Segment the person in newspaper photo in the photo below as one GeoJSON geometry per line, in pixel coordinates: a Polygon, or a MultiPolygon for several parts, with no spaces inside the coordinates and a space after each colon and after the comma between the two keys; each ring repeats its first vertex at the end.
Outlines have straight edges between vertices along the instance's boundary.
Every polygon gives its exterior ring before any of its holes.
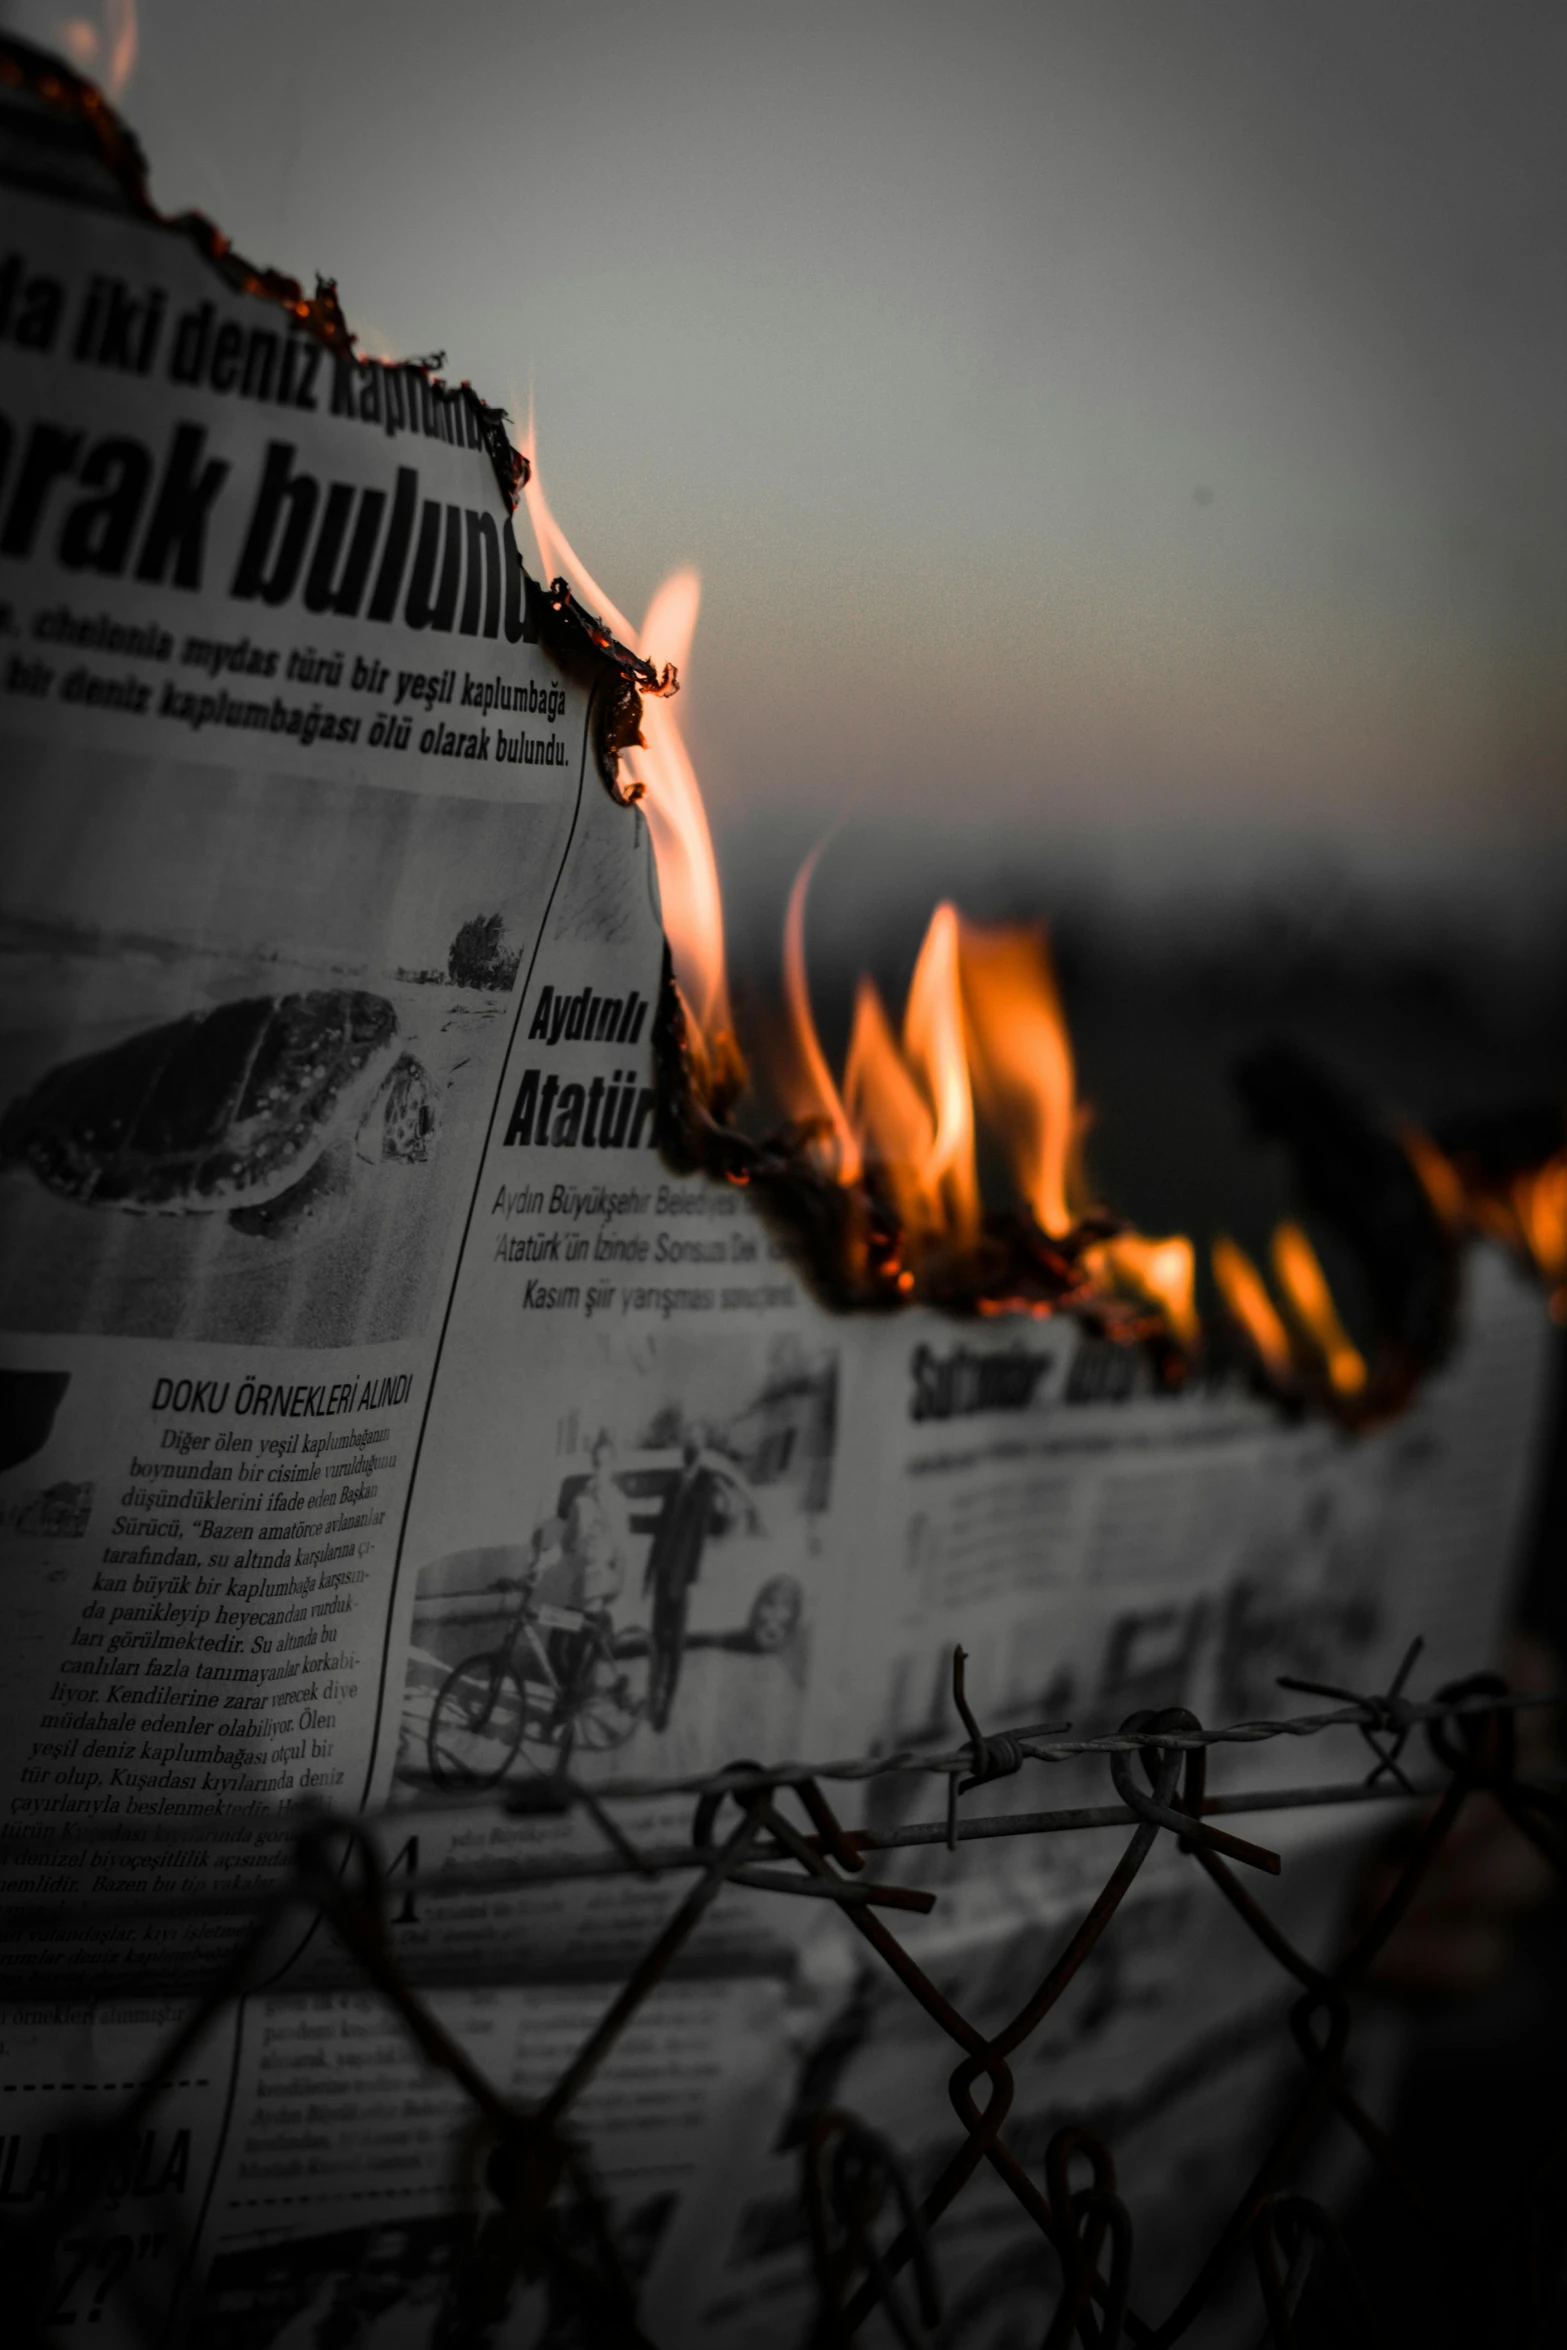
{"type": "Polygon", "coordinates": [[[775,1332],[758,1354],[748,1343],[706,1354],[699,1340],[667,1337],[638,1366],[661,1382],[630,1424],[611,1419],[613,1388],[596,1388],[593,1405],[567,1402],[536,1467],[519,1466],[514,1502],[487,1510],[468,1545],[437,1549],[417,1570],[396,1765],[398,1788],[475,1787],[604,1755],[603,1768],[690,1762],[757,1736],[764,1718],[791,1742],[810,1675],[812,1598],[826,1572],[823,1521],[831,1502],[839,1364],[834,1347],[813,1353],[775,1332]]]}
{"type": "MultiPolygon", "coordinates": [[[[593,1445],[590,1477],[569,1500],[564,1517],[552,1517],[536,1532],[534,1563],[530,1576],[518,1587],[538,1602],[594,1618],[607,1636],[612,1634],[611,1608],[624,1589],[630,1523],[615,1479],[616,1447],[608,1429],[603,1429],[593,1445]]],[[[586,1642],[584,1632],[552,1629],[548,1643],[552,1661],[564,1686],[576,1683],[586,1642]]]]}
{"type": "Polygon", "coordinates": [[[698,1579],[707,1537],[732,1521],[731,1498],[738,1500],[753,1531],[761,1531],[761,1517],[748,1484],[734,1462],[707,1448],[702,1430],[692,1429],[683,1444],[680,1470],[666,1497],[645,1565],[643,1587],[651,1602],[648,1720],[655,1731],[662,1732],[667,1726],[682,1668],[691,1585],[698,1579]]]}

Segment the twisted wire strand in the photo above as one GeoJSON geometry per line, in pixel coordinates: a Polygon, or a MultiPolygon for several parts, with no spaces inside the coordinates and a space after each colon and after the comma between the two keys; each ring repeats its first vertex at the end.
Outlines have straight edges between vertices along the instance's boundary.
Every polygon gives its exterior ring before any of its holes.
{"type": "MultiPolygon", "coordinates": [[[[588,1792],[597,1804],[666,1798],[736,1795],[825,1781],[846,1784],[906,1773],[944,1779],[969,1770],[974,1759],[970,1741],[949,1748],[913,1747],[830,1760],[733,1765],[709,1772],[594,1779],[588,1792]]],[[[1314,1714],[1260,1718],[1211,1729],[1200,1726],[1164,1734],[1118,1729],[1079,1737],[1057,1736],[1055,1723],[990,1734],[1020,1761],[1055,1763],[1163,1748],[1179,1751],[1316,1736],[1332,1729],[1378,1730],[1386,1726],[1386,1698],[1375,1696],[1314,1714]]],[[[303,1819],[318,1816],[316,1807],[257,1810],[247,1818],[185,1819],[167,1824],[110,1820],[78,1826],[48,1822],[23,1829],[0,1823],[0,1857],[79,1843],[100,1845],[116,1837],[133,1844],[248,1841],[269,1836],[285,1842],[303,1819]]],[[[1410,1725],[1505,1713],[1567,1709],[1566,1688],[1544,1693],[1508,1693],[1401,1702],[1410,1725]]],[[[468,1792],[422,1788],[401,1803],[356,1814],[365,1825],[406,1826],[411,1816],[506,1809],[506,1798],[490,1788],[468,1792]]],[[[518,1817],[539,1817],[532,1804],[518,1807],[518,1817]]]]}

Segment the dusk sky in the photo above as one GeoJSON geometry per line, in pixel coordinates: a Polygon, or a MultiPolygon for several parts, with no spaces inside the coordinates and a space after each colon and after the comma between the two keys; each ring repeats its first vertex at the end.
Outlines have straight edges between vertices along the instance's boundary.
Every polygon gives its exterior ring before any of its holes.
{"type": "MultiPolygon", "coordinates": [[[[892,5],[547,8],[508,1],[141,0],[138,62],[120,105],[149,148],[159,202],[207,210],[255,260],[337,276],[349,318],[373,348],[446,354],[490,398],[536,405],[542,475],[558,518],[608,592],[634,614],[677,563],[699,569],[704,596],[683,712],[722,848],[739,864],[782,825],[803,837],[849,809],[861,848],[904,826],[969,828],[1039,864],[1105,859],[1137,881],[1325,855],[1355,870],[1537,875],[1567,849],[1567,176],[1561,169],[1567,17],[1546,5],[1334,0],[1306,4],[892,5]]],[[[38,37],[72,10],[12,4],[4,20],[38,37]]]]}

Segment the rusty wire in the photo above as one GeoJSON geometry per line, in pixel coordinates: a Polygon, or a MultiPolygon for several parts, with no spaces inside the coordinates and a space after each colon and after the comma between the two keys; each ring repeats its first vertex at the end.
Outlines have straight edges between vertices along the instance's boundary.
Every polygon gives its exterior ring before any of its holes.
{"type": "MultiPolygon", "coordinates": [[[[1515,1729],[1518,1712],[1567,1700],[1516,1696],[1494,1675],[1474,1675],[1419,1703],[1402,1694],[1418,1651],[1410,1651],[1385,1694],[1321,1689],[1342,1702],[1329,1714],[1207,1730],[1185,1709],[1133,1714],[1111,1735],[1063,1741],[1058,1724],[987,1736],[965,1697],[961,1650],[954,1658],[954,1699],[969,1736],[959,1751],[886,1755],[820,1769],[746,1762],[676,1787],[698,1795],[688,1845],[637,1847],[603,1809],[616,1795],[670,1792],[670,1782],[560,1789],[561,1808],[580,1802],[604,1837],[604,1850],[544,1866],[427,1874],[418,1889],[516,1888],[587,1873],[693,1871],[694,1881],[545,2098],[525,2107],[504,2095],[442,2026],[397,1959],[375,1822],[317,1814],[293,1825],[289,1864],[264,1900],[249,1896],[243,1934],[139,2087],[111,2121],[75,2131],[63,2192],[31,2223],[5,2222],[0,2245],[13,2296],[40,2344],[66,2338],[49,2320],[66,2246],[79,2246],[107,2180],[160,2094],[222,2014],[262,1980],[281,1928],[308,1916],[326,1928],[361,1981],[397,2015],[425,2059],[461,2091],[490,2208],[470,2225],[442,2341],[476,2339],[503,2312],[518,2277],[542,2278],[574,2313],[583,2340],[655,2350],[638,2319],[634,2287],[571,2116],[582,2091],[727,1885],[830,1899],[891,1975],[953,2043],[954,2146],[934,2176],[916,2183],[895,2147],[857,2116],[829,2107],[805,2116],[800,2201],[816,2279],[809,2350],[844,2350],[874,2313],[905,2350],[930,2350],[942,2340],[939,2221],[983,2165],[1005,2186],[1053,2255],[1054,2282],[1039,2311],[1039,2339],[1051,2350],[1166,2350],[1246,2272],[1254,2275],[1264,2345],[1296,2345],[1301,2299],[1318,2277],[1335,2281],[1338,2338],[1392,2339],[1356,2274],[1334,2218],[1293,2183],[1306,2144],[1329,2116],[1348,2129],[1417,2219],[1422,2205],[1387,2135],[1359,2101],[1346,2075],[1352,2001],[1472,1797],[1488,1796],[1558,1872],[1567,1866],[1567,1803],[1559,1777],[1518,1774],[1515,1729]],[[1010,2061],[1064,1997],[1161,1838],[1172,1838],[1299,1991],[1288,2016],[1301,2072],[1264,2155],[1173,2307],[1156,2318],[1135,2306],[1135,2217],[1119,2193],[1113,2149],[1082,2124],[1056,2131],[1037,2179],[1007,2140],[1017,2089],[1010,2061]],[[929,1911],[935,1894],[866,1880],[866,1855],[903,1847],[1120,1825],[1132,1831],[1105,1883],[1001,2029],[986,2035],[955,2007],[887,1923],[886,1910],[929,1911]],[[1294,1948],[1231,1865],[1274,1874],[1278,1855],[1212,1824],[1216,1814],[1414,1797],[1428,1806],[1387,1895],[1334,1963],[1323,1968],[1294,1948]],[[1205,1772],[1212,1747],[1354,1727],[1374,1757],[1364,1781],[1208,1797],[1205,1772]],[[957,1795],[1025,1765],[1103,1755],[1120,1802],[1074,1810],[959,1819],[957,1795]],[[919,1770],[947,1779],[947,1816],[877,1836],[841,1825],[820,1782],[919,1770]],[[1423,1727],[1437,1775],[1417,1784],[1401,1765],[1415,1729],[1423,1727]]],[[[1560,2284],[1532,2241],[1519,2254],[1542,2307],[1560,2284]]],[[[84,1905],[50,1904],[14,1916],[41,1933],[71,1922],[84,1905]]],[[[128,2311],[149,2343],[166,2331],[155,2310],[128,2311]]]]}

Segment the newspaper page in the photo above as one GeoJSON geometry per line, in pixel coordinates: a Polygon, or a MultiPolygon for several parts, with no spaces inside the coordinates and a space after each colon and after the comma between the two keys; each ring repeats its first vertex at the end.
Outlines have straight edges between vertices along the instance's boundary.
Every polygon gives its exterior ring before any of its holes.
{"type": "MultiPolygon", "coordinates": [[[[46,2313],[51,2330],[91,2323],[105,2342],[159,2339],[171,2301],[183,2285],[182,2338],[192,2344],[253,2346],[503,2340],[516,2350],[583,2339],[560,2276],[527,2276],[482,2251],[506,2226],[484,2167],[493,2147],[460,2088],[425,2062],[385,2003],[363,1990],[256,1995],[230,2017],[182,2078],[174,2079],[65,2244],[46,2313]],[[501,2281],[487,2297],[468,2281],[495,2268],[501,2281]]],[[[708,2232],[733,2225],[762,2115],[775,2113],[782,1984],[723,1979],[661,1986],[618,2042],[572,2114],[577,2150],[600,2198],[623,2277],[654,2340],[682,2341],[690,2331],[708,2232]]],[[[145,2078],[178,2015],[169,2005],[127,2003],[7,2012],[0,2201],[11,2223],[65,2190],[83,2091],[109,2099],[145,2078]]],[[[521,2105],[542,2098],[597,2020],[603,1998],[591,1987],[560,1982],[521,1993],[478,1988],[432,1994],[431,2013],[501,2092],[521,2105]]],[[[566,2257],[592,2266],[597,2248],[578,2215],[564,2230],[566,2257]]]]}
{"type": "MultiPolygon", "coordinates": [[[[506,1823],[490,1800],[506,1768],[550,1777],[568,1741],[583,1768],[688,1773],[721,1756],[810,1745],[810,1641],[824,1630],[840,1348],[755,1220],[666,1175],[653,1148],[649,1027],[663,950],[645,825],[608,795],[596,703],[607,665],[540,648],[539,596],[518,564],[498,419],[424,367],[363,362],[331,334],[333,311],[232,262],[216,236],[156,221],[122,170],[8,55],[2,122],[8,200],[0,328],[0,723],[6,758],[0,1282],[6,1408],[0,1522],[14,1607],[0,1673],[5,2123],[0,2192],[8,2227],[64,2214],[46,2320],[134,2341],[167,2322],[289,2341],[368,2322],[419,2339],[468,2217],[457,2151],[467,2120],[322,1934],[294,1935],[299,1982],[225,2007],[190,2040],[191,2003],[288,1858],[268,1824],[304,1808],[407,1807],[402,1864],[428,1874],[584,1844],[575,1822],[506,1823]],[[495,1726],[434,1704],[454,1665],[515,1635],[525,1602],[532,1648],[516,1682],[519,1708],[580,1682],[571,1713],[495,1726]],[[82,2153],[142,2084],[146,2125],[104,2171],[82,2153]]],[[[718,1927],[694,1985],[669,1984],[615,2047],[576,2117],[644,2291],[678,2339],[693,2250],[675,2222],[687,2180],[739,2101],[754,2113],[790,1936],[718,1927]]],[[[401,1958],[504,2095],[526,2102],[589,2029],[664,1888],[636,1906],[614,1884],[556,1904],[404,1901],[401,1958]]],[[[689,1837],[689,1800],[642,1816],[636,1833],[689,1837]]],[[[553,2335],[549,2309],[492,2314],[518,2341],[553,2335]]]]}
{"type": "MultiPolygon", "coordinates": [[[[951,1698],[952,1648],[963,1641],[969,1691],[987,1731],[1052,1721],[1106,1731],[1137,1710],[1186,1705],[1212,1723],[1311,1708],[1277,1688],[1277,1674],[1381,1686],[1416,1635],[1433,1685],[1494,1651],[1545,1384],[1538,1298],[1502,1258],[1482,1251],[1471,1260],[1464,1343],[1398,1422],[1364,1438],[1282,1421],[1235,1391],[1160,1393],[1129,1351],[1104,1347],[1066,1322],[979,1329],[912,1315],[882,1335],[882,1540],[861,1582],[856,1654],[884,1656],[882,1752],[962,1742],[951,1698]]],[[[1171,2309],[1265,2144],[1296,2064],[1286,2018],[1299,1989],[1219,1902],[1189,1860],[1159,1847],[1056,2010],[1018,2051],[1007,2144],[1037,2177],[1055,2131],[1081,2123],[1109,2144],[1137,2222],[1139,2306],[1171,2309]]],[[[788,2344],[808,2337],[817,2293],[800,2193],[806,2116],[831,2107],[880,2132],[923,2195],[959,2142],[946,2085],[960,2051],[836,1923],[800,1956],[791,2043],[796,2091],[772,2146],[759,2143],[733,2236],[713,2261],[694,2339],[705,2344],[788,2344]]],[[[966,1845],[950,1858],[939,1842],[881,1856],[897,1881],[940,1888],[931,1917],[897,1921],[900,1938],[959,2011],[986,2032],[1000,2029],[1102,1887],[1125,1828],[966,1845]]],[[[945,2341],[982,2346],[1038,2338],[1059,2292],[1059,2267],[1010,2193],[983,2165],[937,2231],[945,2341]]],[[[1284,1857],[1282,1879],[1247,1884],[1301,1950],[1325,1959],[1381,1824],[1361,1805],[1238,1821],[1284,1857]]],[[[1288,1739],[1210,1753],[1209,1787],[1260,1791],[1365,1771],[1357,1732],[1300,1747],[1288,1739]]],[[[988,1784],[963,1805],[989,1814],[1114,1800],[1103,1761],[988,1784]]],[[[940,1816],[939,1782],[899,1772],[867,1783],[856,1817],[880,1836],[940,1816]]],[[[1215,2301],[1202,2321],[1216,2342],[1256,2321],[1243,2292],[1238,2312],[1215,2301]]],[[[1357,2087],[1390,2053],[1375,2033],[1357,2035],[1357,2087]]]]}
{"type": "MultiPolygon", "coordinates": [[[[1070,1322],[961,1326],[913,1314],[883,1336],[881,1534],[873,1564],[856,1579],[855,1655],[885,1658],[884,1711],[871,1744],[882,1751],[962,1740],[950,1693],[953,1646],[965,1646],[967,1689],[987,1730],[1064,1719],[1106,1731],[1135,1711],[1185,1705],[1207,1722],[1239,1722],[1312,1707],[1279,1689],[1279,1674],[1361,1688],[1385,1687],[1413,1639],[1422,1638],[1421,1686],[1437,1686],[1493,1654],[1504,1619],[1547,1383],[1547,1333],[1534,1286],[1496,1251],[1474,1250],[1468,1259],[1464,1337],[1395,1423],[1351,1437],[1322,1422],[1293,1422],[1227,1383],[1161,1390],[1137,1352],[1092,1337],[1070,1322]]],[[[1301,1747],[1286,1739],[1213,1755],[1214,1784],[1296,1784],[1355,1746],[1349,1732],[1303,1767],[1301,1747]]],[[[892,1776],[873,1783],[866,1798],[878,1825],[917,1799],[918,1781],[892,1776]]],[[[1029,1865],[1055,1863],[1049,1840],[1028,1845],[1029,1865]]],[[[989,1787],[984,1808],[1006,1809],[1006,1789],[989,1787]]]]}
{"type": "MultiPolygon", "coordinates": [[[[371,1798],[419,1840],[421,1873],[605,1850],[600,1830],[584,1815],[497,1820],[487,1790],[523,1790],[568,1764],[587,1788],[684,1779],[731,1764],[855,1750],[864,1695],[837,1670],[875,1495],[874,1466],[844,1443],[847,1391],[870,1371],[862,1333],[824,1313],[742,1191],[669,1172],[652,1152],[623,1142],[652,1086],[646,1038],[634,1054],[604,1034],[605,1007],[648,1000],[664,955],[647,841],[602,794],[586,806],[518,1024],[479,1191],[483,1220],[457,1273],[443,1358],[391,1601],[371,1798]],[[579,1676],[565,1719],[555,1690],[568,1673],[579,1676]],[[580,1641],[594,1643],[584,1680],[580,1641]]],[[[472,1963],[624,1967],[685,1886],[618,1873],[593,1884],[465,1906],[464,1950],[472,1963]]],[[[790,1942],[807,1904],[721,1899],[696,1948],[705,1966],[790,1942]]],[[[640,1845],[688,1839],[691,1796],[617,1805],[624,1832],[640,1845]]],[[[451,1953],[456,1923],[441,1902],[414,1934],[451,1953]]]]}
{"type": "MultiPolygon", "coordinates": [[[[1465,1343],[1400,1424],[1356,1443],[1219,1385],[1155,1395],[1137,1358],[1059,1322],[830,1315],[744,1190],[670,1172],[655,1150],[651,1029],[665,952],[647,824],[608,789],[625,677],[601,645],[563,637],[518,560],[501,421],[464,387],[353,353],[334,304],[239,264],[213,232],[153,216],[125,153],[15,46],[0,84],[0,733],[6,765],[0,959],[0,1542],[12,1605],[0,1668],[1,2218],[22,2232],[60,2214],[49,2326],[264,2345],[574,2340],[547,2283],[510,2266],[482,2311],[461,2300],[498,2213],[474,2119],[323,1926],[285,1920],[241,1996],[191,2034],[192,2003],[279,1877],[304,1808],[371,1819],[390,1878],[393,1963],[514,2109],[543,2093],[692,1881],[624,1865],[630,1852],[693,1840],[693,1782],[725,1765],[951,1746],[953,1645],[987,1729],[1187,1702],[1208,1718],[1276,1710],[1279,1670],[1377,1679],[1418,1630],[1446,1672],[1483,1657],[1500,1602],[1542,1376],[1539,1309],[1498,1261],[1475,1265],[1465,1343]],[[107,2163],[83,2151],[151,2083],[107,2163]]],[[[819,1901],[726,1887],[573,2115],[652,2340],[770,2338],[771,2221],[803,2063],[866,2003],[851,1931],[819,1901]]],[[[896,1878],[937,1891],[932,1961],[992,1985],[1095,1884],[1101,1844],[1062,1837],[897,1857],[896,1878]]],[[[1135,2102],[1158,2075],[1138,2022],[1210,1932],[1165,1855],[1109,1965],[1130,1969],[1124,2027],[1064,2013],[1048,2096],[1135,2102]]],[[[949,2124],[942,2080],[882,2003],[840,2064],[844,2084],[917,2159],[949,2124]]],[[[830,1789],[846,1820],[885,1830],[940,1809],[945,1782],[914,1772],[830,1789]]],[[[1040,1800],[1024,1774],[985,1791],[986,1810],[1040,1800]]],[[[1249,1749],[1245,1784],[1294,1767],[1290,1751],[1249,1749]]],[[[1168,2001],[1190,2057],[1207,2012],[1168,2001]]]]}
{"type": "MultiPolygon", "coordinates": [[[[540,650],[495,455],[498,419],[421,368],[360,362],[282,300],[236,286],[198,239],[88,189],[60,202],[26,173],[7,192],[6,478],[0,492],[4,761],[0,1311],[7,1358],[3,1534],[15,1599],[0,1671],[0,1762],[9,1831],[1,1873],[13,1895],[113,1894],[128,1864],[100,1835],[138,1823],[182,1837],[290,1802],[359,1803],[380,1681],[386,1593],[509,1039],[592,770],[588,693],[540,650]]],[[[144,1880],[162,1894],[191,1889],[205,1863],[176,1844],[144,1880]]]]}

